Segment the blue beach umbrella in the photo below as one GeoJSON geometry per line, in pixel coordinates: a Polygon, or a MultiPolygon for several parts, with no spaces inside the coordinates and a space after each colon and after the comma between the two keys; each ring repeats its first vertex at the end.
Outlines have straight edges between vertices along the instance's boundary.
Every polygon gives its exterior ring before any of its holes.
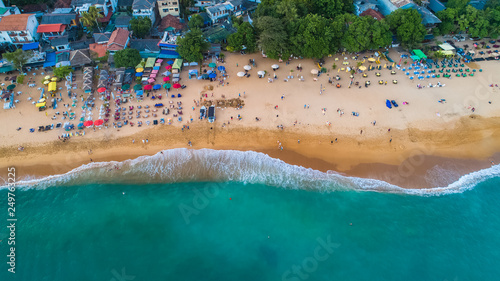
{"type": "Polygon", "coordinates": [[[216,78],[217,75],[215,73],[211,73],[210,75],[209,73],[209,78],[216,78]]]}
{"type": "Polygon", "coordinates": [[[141,77],[143,73],[142,72],[138,72],[134,75],[137,77],[141,77]]]}
{"type": "Polygon", "coordinates": [[[171,65],[175,62],[171,60],[170,60],[166,62],[168,63],[167,64],[171,65]]]}
{"type": "Polygon", "coordinates": [[[225,69],[225,67],[223,66],[218,66],[217,70],[218,69],[220,71],[224,71],[225,69]]]}
{"type": "Polygon", "coordinates": [[[161,85],[159,84],[155,84],[153,87],[154,90],[157,90],[161,88],[161,85]]]}

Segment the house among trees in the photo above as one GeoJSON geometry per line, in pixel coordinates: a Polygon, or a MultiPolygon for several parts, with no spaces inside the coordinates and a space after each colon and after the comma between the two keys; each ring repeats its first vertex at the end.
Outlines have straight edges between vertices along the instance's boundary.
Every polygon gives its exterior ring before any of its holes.
{"type": "Polygon", "coordinates": [[[242,10],[242,1],[240,0],[230,0],[223,3],[217,4],[213,6],[206,8],[207,13],[213,23],[220,22],[224,21],[232,15],[233,15],[237,16],[241,14],[242,10]]]}
{"type": "Polygon", "coordinates": [[[127,44],[129,43],[130,37],[129,38],[130,33],[128,30],[119,28],[115,30],[114,30],[111,36],[107,45],[107,50],[112,54],[116,52],[117,51],[127,48],[127,44]]]}

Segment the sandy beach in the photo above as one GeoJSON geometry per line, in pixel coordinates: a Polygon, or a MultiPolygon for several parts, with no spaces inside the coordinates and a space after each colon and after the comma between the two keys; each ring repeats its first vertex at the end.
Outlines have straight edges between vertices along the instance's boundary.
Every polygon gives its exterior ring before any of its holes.
{"type": "MultiPolygon", "coordinates": [[[[280,68],[274,73],[270,66],[278,62],[255,55],[228,54],[224,65],[229,75],[224,86],[217,82],[189,79],[186,66],[181,73],[181,83],[188,88],[169,92],[182,94],[182,98],[162,99],[164,103],[182,101],[184,121],[180,122],[174,118],[172,125],[126,126],[119,128],[85,129],[85,136],[76,136],[63,143],[57,137],[66,132],[61,129],[30,133],[29,128],[65,122],[59,114],[55,120],[50,119],[63,107],[39,112],[27,98],[37,99],[40,93],[42,70],[34,77],[37,87],[31,88],[19,84],[14,91],[23,93],[15,97],[19,101],[14,109],[0,110],[2,122],[0,169],[16,165],[19,177],[36,177],[63,173],[91,161],[119,161],[157,153],[162,150],[187,146],[190,140],[193,150],[199,148],[249,150],[263,152],[288,163],[325,171],[335,171],[348,175],[381,179],[404,187],[415,188],[441,186],[457,179],[461,175],[490,166],[500,161],[500,106],[500,78],[499,61],[486,61],[469,64],[470,68],[478,70],[473,77],[434,78],[422,80],[410,80],[403,71],[396,69],[393,76],[388,69],[367,71],[368,78],[356,73],[353,81],[363,86],[366,80],[372,82],[369,87],[350,86],[349,72],[341,71],[342,62],[358,63],[348,56],[337,55],[326,59],[324,66],[329,71],[320,76],[312,75],[310,70],[319,68],[313,60],[295,59],[288,64],[278,63],[280,68]],[[239,97],[244,103],[243,108],[216,108],[216,122],[210,124],[205,120],[198,120],[199,108],[194,101],[225,100],[239,97]],[[249,71],[250,77],[236,77],[250,59],[255,59],[256,66],[249,71]],[[400,106],[390,109],[385,106],[386,99],[395,100],[400,106]],[[418,89],[417,85],[435,84],[439,82],[446,86],[418,89]],[[268,72],[266,78],[257,78],[260,70],[268,72]],[[442,177],[442,169],[455,171],[442,177]],[[396,176],[389,176],[388,171],[397,171],[396,176]],[[275,73],[277,77],[272,83],[268,81],[275,73]],[[18,146],[23,146],[25,151],[19,151],[18,146]],[[379,85],[378,80],[389,81],[379,85]],[[331,69],[334,62],[338,69],[331,69]],[[328,83],[329,78],[334,80],[333,84],[328,83]],[[337,74],[342,79],[335,81],[337,74]],[[302,71],[296,69],[300,63],[302,71]]],[[[133,100],[123,106],[154,105],[156,101],[146,98],[141,103],[133,100]]],[[[81,89],[82,71],[76,71],[77,84],[81,89]]],[[[162,117],[173,118],[171,114],[167,116],[142,118],[143,123],[162,117]]],[[[392,49],[389,56],[399,62],[399,53],[392,49]]],[[[80,116],[82,102],[72,109],[80,116]]],[[[62,89],[63,104],[71,102],[62,89]]],[[[96,99],[97,108],[103,102],[96,99]]],[[[390,64],[382,60],[380,65],[390,64]]],[[[3,82],[5,75],[0,75],[3,82]]]]}

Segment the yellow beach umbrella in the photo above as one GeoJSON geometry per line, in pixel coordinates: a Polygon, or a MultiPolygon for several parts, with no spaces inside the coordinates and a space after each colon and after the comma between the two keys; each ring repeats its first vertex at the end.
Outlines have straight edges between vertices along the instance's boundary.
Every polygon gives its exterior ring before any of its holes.
{"type": "Polygon", "coordinates": [[[360,70],[365,71],[367,68],[364,66],[360,66],[359,68],[360,70]]]}
{"type": "Polygon", "coordinates": [[[44,79],[50,79],[51,78],[50,75],[48,75],[44,77],[46,78],[44,79]]]}
{"type": "Polygon", "coordinates": [[[140,73],[138,72],[142,72],[145,70],[142,68],[138,68],[137,67],[136,72],[140,73]]]}
{"type": "Polygon", "coordinates": [[[377,61],[373,58],[369,58],[368,61],[370,62],[374,62],[377,61]]]}
{"type": "Polygon", "coordinates": [[[384,68],[386,68],[386,66],[388,65],[384,64],[384,68]]]}
{"type": "Polygon", "coordinates": [[[48,80],[46,80],[42,83],[45,85],[49,84],[51,82],[48,80]]]}
{"type": "Polygon", "coordinates": [[[53,77],[52,79],[51,77],[51,81],[57,81],[58,78],[57,77],[53,77]]]}

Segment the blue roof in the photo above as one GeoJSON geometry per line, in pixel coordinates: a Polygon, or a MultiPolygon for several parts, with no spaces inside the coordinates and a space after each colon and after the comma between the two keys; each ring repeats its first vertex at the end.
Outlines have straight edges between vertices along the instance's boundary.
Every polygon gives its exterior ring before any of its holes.
{"type": "Polygon", "coordinates": [[[159,46],[162,47],[173,48],[177,48],[177,45],[164,43],[159,43],[159,46]]]}
{"type": "Polygon", "coordinates": [[[23,51],[30,50],[38,49],[39,45],[39,42],[36,42],[32,43],[24,44],[22,48],[23,51]]]}
{"type": "Polygon", "coordinates": [[[180,56],[176,51],[168,50],[161,50],[160,53],[159,58],[180,58],[180,56]]]}
{"type": "Polygon", "coordinates": [[[430,0],[428,7],[431,10],[436,13],[438,12],[446,9],[445,5],[443,4],[438,0],[430,0]]]}
{"type": "Polygon", "coordinates": [[[48,67],[55,66],[56,64],[56,54],[55,52],[51,52],[46,54],[46,61],[43,65],[44,67],[48,67]]]}

